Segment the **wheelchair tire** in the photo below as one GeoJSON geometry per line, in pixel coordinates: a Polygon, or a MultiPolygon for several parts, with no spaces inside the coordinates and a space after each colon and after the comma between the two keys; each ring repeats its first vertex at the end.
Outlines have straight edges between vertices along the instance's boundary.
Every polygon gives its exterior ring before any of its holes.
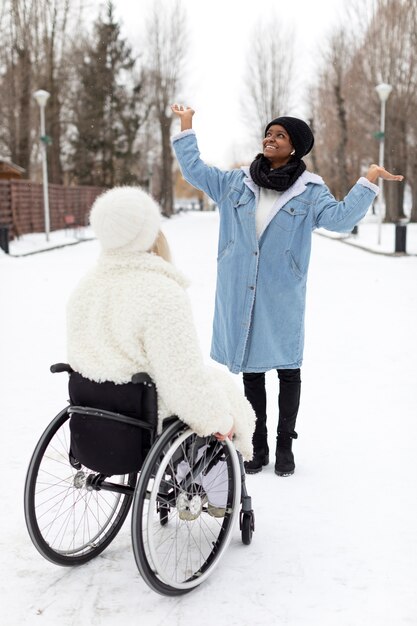
{"type": "Polygon", "coordinates": [[[241,525],[242,541],[244,545],[250,545],[252,540],[252,536],[254,529],[254,517],[253,512],[247,512],[243,513],[242,512],[241,525]]]}
{"type": "MultiPolygon", "coordinates": [[[[72,465],[69,459],[70,434],[69,429],[69,416],[66,408],[58,414],[45,430],[36,447],[28,468],[25,486],[24,501],[26,524],[33,543],[40,553],[53,563],[65,566],[80,565],[94,558],[108,546],[118,533],[129,511],[134,495],[92,489],[86,481],[96,474],[77,462],[72,465]]],[[[112,477],[112,481],[135,488],[136,474],[112,477]]]]}
{"type": "Polygon", "coordinates": [[[147,458],[141,472],[132,507],[132,540],[134,556],[139,570],[146,583],[155,591],[164,595],[173,596],[185,594],[203,582],[217,565],[229,543],[239,515],[241,492],[241,477],[239,459],[231,441],[219,442],[214,437],[200,438],[181,422],[177,421],[170,425],[156,441],[147,458]],[[215,492],[224,502],[224,508],[210,508],[209,503],[215,492]],[[160,503],[166,506],[167,518],[161,526],[160,503]],[[180,467],[185,466],[187,474],[185,479],[180,477],[180,467]],[[186,485],[187,475],[192,484],[186,485]],[[197,467],[204,468],[200,475],[197,467]],[[195,480],[192,472],[196,472],[195,480]],[[184,502],[188,504],[184,510],[184,502]]]}

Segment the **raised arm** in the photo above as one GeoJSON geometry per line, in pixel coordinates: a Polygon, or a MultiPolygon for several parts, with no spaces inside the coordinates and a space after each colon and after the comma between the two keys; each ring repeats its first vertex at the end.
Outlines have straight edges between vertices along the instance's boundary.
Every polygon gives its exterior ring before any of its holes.
{"type": "Polygon", "coordinates": [[[382,167],[373,163],[369,168],[366,176],[359,179],[342,201],[338,202],[325,186],[318,198],[315,210],[315,223],[316,227],[321,227],[331,231],[340,232],[349,232],[363,218],[378,192],[378,188],[376,184],[379,178],[389,181],[402,181],[404,177],[401,175],[396,175],[392,174],[382,167]]]}
{"type": "Polygon", "coordinates": [[[376,183],[379,178],[390,181],[402,181],[405,177],[402,175],[396,175],[392,174],[382,167],[375,164],[371,164],[365,177],[372,183],[376,183]]]}
{"type": "Polygon", "coordinates": [[[192,129],[192,119],[194,115],[195,111],[190,107],[186,107],[182,105],[174,104],[171,107],[172,112],[179,117],[181,124],[181,131],[189,130],[192,129]]]}
{"type": "Polygon", "coordinates": [[[172,143],[183,177],[193,186],[203,191],[218,204],[221,200],[227,191],[230,183],[234,176],[239,175],[239,170],[224,171],[216,167],[208,165],[201,159],[194,130],[192,128],[192,120],[194,113],[194,109],[181,105],[175,104],[171,106],[172,112],[180,119],[181,125],[181,134],[177,135],[173,137],[172,143]]]}

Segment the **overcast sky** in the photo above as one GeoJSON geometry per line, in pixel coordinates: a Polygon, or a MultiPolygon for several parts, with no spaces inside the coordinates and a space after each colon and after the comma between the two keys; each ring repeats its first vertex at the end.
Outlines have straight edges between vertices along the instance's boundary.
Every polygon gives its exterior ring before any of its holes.
{"type": "MultiPolygon", "coordinates": [[[[184,0],[190,35],[190,44],[188,68],[182,91],[177,98],[195,109],[194,126],[198,135],[201,154],[205,160],[221,167],[228,167],[236,161],[249,161],[254,155],[247,150],[248,138],[248,129],[242,118],[242,100],[241,95],[248,38],[252,27],[260,17],[266,18],[274,13],[281,19],[283,30],[293,29],[299,70],[293,80],[299,85],[297,106],[285,113],[305,118],[308,112],[304,88],[313,78],[325,40],[338,25],[342,17],[345,0],[184,0]]],[[[121,19],[122,31],[132,44],[139,41],[147,9],[151,0],[114,0],[116,15],[121,19]]],[[[168,5],[172,0],[164,0],[168,5]]]]}

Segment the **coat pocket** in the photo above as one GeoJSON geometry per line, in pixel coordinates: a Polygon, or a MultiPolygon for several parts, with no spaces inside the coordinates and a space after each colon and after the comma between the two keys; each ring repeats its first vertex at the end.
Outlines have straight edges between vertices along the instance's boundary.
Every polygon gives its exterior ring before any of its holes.
{"type": "Polygon", "coordinates": [[[254,198],[254,193],[250,189],[246,187],[243,191],[240,189],[232,188],[228,194],[228,198],[234,208],[238,208],[241,206],[245,205],[254,198]]]}
{"type": "Polygon", "coordinates": [[[304,275],[303,273],[296,262],[292,253],[291,250],[286,250],[286,256],[291,270],[295,277],[299,279],[302,279],[304,275]]]}
{"type": "Polygon", "coordinates": [[[226,245],[222,247],[222,249],[218,252],[217,261],[218,262],[222,260],[223,258],[229,254],[233,246],[234,242],[234,240],[230,240],[226,245]]]}
{"type": "Polygon", "coordinates": [[[273,221],[276,226],[288,232],[295,231],[304,221],[308,211],[307,205],[302,205],[289,202],[291,203],[282,207],[278,212],[273,221]]]}

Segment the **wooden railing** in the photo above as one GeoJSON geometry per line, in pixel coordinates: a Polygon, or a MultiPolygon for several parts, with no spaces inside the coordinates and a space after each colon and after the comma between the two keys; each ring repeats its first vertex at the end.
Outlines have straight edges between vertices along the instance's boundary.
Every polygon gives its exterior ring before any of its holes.
{"type": "MultiPolygon", "coordinates": [[[[10,239],[28,233],[45,232],[43,200],[43,185],[24,180],[13,180],[5,181],[0,180],[0,226],[8,226],[10,239]]],[[[79,225],[86,225],[88,220],[88,213],[96,197],[105,190],[101,188],[87,186],[73,187],[49,184],[49,193],[50,231],[68,228],[68,223],[79,225]]]]}

